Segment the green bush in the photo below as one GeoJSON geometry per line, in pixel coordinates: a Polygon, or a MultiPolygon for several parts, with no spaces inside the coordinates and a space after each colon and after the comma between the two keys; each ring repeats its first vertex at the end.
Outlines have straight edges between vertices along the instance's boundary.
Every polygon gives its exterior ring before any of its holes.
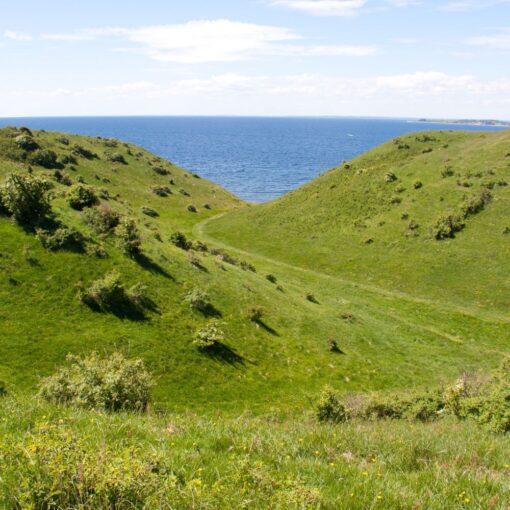
{"type": "Polygon", "coordinates": [[[92,188],[86,185],[82,184],[77,184],[72,186],[67,193],[67,200],[70,206],[74,209],[78,210],[82,210],[87,207],[91,207],[99,202],[98,198],[92,188]]]}
{"type": "Polygon", "coordinates": [[[67,173],[58,169],[54,172],[53,176],[57,182],[63,185],[67,186],[71,186],[73,183],[71,178],[67,173]]]}
{"type": "Polygon", "coordinates": [[[259,305],[250,305],[247,310],[247,316],[250,321],[253,322],[257,323],[261,321],[264,315],[264,308],[259,305]]]}
{"type": "Polygon", "coordinates": [[[492,194],[487,190],[483,190],[479,195],[473,196],[469,199],[468,199],[467,203],[462,206],[461,211],[465,218],[470,215],[474,215],[483,210],[488,203],[492,200],[492,194]]]}
{"type": "Polygon", "coordinates": [[[151,192],[156,195],[160,197],[166,197],[172,193],[171,189],[167,186],[152,186],[150,189],[151,192]]]}
{"type": "Polygon", "coordinates": [[[141,209],[142,213],[150,217],[154,218],[159,216],[159,213],[155,210],[149,207],[145,206],[144,205],[141,209]]]}
{"type": "Polygon", "coordinates": [[[315,408],[315,412],[317,419],[321,422],[328,422],[339,423],[347,420],[348,416],[345,406],[338,398],[332,387],[326,387],[321,394],[315,408]]]}
{"type": "Polygon", "coordinates": [[[153,385],[152,378],[146,369],[142,360],[138,359],[129,360],[119,353],[115,353],[103,358],[95,352],[86,357],[68,356],[69,366],[58,370],[56,374],[46,378],[41,382],[40,394],[44,399],[55,403],[113,412],[118,411],[133,411],[142,412],[146,410],[150,400],[150,390],[153,385]]]}
{"type": "Polygon", "coordinates": [[[29,163],[40,166],[49,169],[59,168],[60,164],[58,162],[57,154],[51,150],[43,150],[39,149],[32,153],[29,159],[29,163]]]}
{"type": "Polygon", "coordinates": [[[209,295],[204,291],[198,288],[194,288],[186,294],[184,299],[187,304],[194,310],[202,312],[206,312],[211,306],[209,295]]]}
{"type": "Polygon", "coordinates": [[[388,172],[387,174],[386,172],[384,179],[386,183],[390,183],[395,181],[397,180],[397,176],[392,172],[388,172]]]}
{"type": "Polygon", "coordinates": [[[114,271],[107,274],[102,278],[93,282],[89,288],[85,289],[80,289],[79,297],[82,302],[87,305],[105,312],[112,311],[124,306],[129,299],[121,280],[119,273],[114,271]]]}
{"type": "Polygon", "coordinates": [[[272,274],[268,274],[267,273],[266,278],[270,283],[276,284],[277,282],[277,277],[272,274]]]}
{"type": "Polygon", "coordinates": [[[198,349],[203,350],[211,350],[216,348],[225,341],[225,335],[218,321],[213,320],[203,327],[199,329],[196,333],[193,343],[198,349]]]}
{"type": "Polygon", "coordinates": [[[79,251],[83,249],[84,239],[81,233],[73,228],[64,227],[60,227],[53,231],[50,231],[38,228],[36,236],[44,248],[53,251],[64,250],[79,251]]]}
{"type": "Polygon", "coordinates": [[[76,144],[76,145],[73,146],[72,153],[73,155],[78,157],[82,157],[89,160],[94,159],[98,159],[98,155],[94,153],[88,149],[82,146],[76,144]]]}
{"type": "Polygon", "coordinates": [[[21,134],[15,138],[15,142],[17,146],[26,151],[31,152],[40,148],[38,144],[31,135],[27,134],[21,134]]]}
{"type": "Polygon", "coordinates": [[[120,215],[108,206],[104,204],[99,206],[86,209],[83,214],[83,217],[87,224],[91,226],[96,233],[101,234],[105,234],[109,233],[119,225],[120,219],[120,215]]]}
{"type": "Polygon", "coordinates": [[[127,218],[120,222],[115,231],[119,241],[120,246],[124,253],[130,256],[135,256],[141,253],[141,237],[137,226],[134,220],[127,218]]]}
{"type": "Polygon", "coordinates": [[[186,235],[181,232],[177,231],[178,232],[174,232],[170,237],[170,240],[172,244],[179,248],[187,251],[187,250],[191,249],[192,245],[192,243],[187,239],[186,235]]]}
{"type": "Polygon", "coordinates": [[[423,183],[420,181],[415,181],[413,184],[414,189],[419,189],[423,187],[423,183]]]}
{"type": "Polygon", "coordinates": [[[435,239],[440,240],[450,238],[454,238],[456,233],[462,230],[465,225],[462,220],[458,215],[450,214],[445,216],[441,216],[436,222],[432,228],[432,234],[435,239]]]}
{"type": "Polygon", "coordinates": [[[16,174],[11,174],[0,191],[3,207],[12,215],[16,222],[22,225],[32,227],[41,222],[50,213],[51,209],[48,192],[52,185],[48,181],[29,175],[24,176],[16,174]]]}
{"type": "Polygon", "coordinates": [[[168,170],[164,168],[157,166],[155,166],[151,168],[156,174],[164,176],[169,175],[172,173],[168,170]]]}
{"type": "Polygon", "coordinates": [[[114,162],[122,164],[127,165],[127,162],[124,156],[120,153],[107,153],[106,155],[106,159],[111,162],[114,162]]]}

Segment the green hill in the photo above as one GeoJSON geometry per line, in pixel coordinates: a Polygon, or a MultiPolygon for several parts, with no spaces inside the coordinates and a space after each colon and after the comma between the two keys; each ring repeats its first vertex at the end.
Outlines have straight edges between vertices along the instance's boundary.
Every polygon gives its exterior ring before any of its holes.
{"type": "MultiPolygon", "coordinates": [[[[115,140],[7,128],[0,133],[0,506],[11,509],[245,508],[306,509],[507,508],[508,492],[508,418],[509,368],[487,375],[508,354],[510,315],[508,311],[510,133],[421,133],[394,140],[330,171],[309,184],[271,203],[247,205],[221,188],[135,146],[115,140]],[[141,358],[156,380],[146,414],[67,407],[35,398],[40,379],[66,363],[66,355],[94,353],[118,352],[129,358],[141,358]],[[212,350],[196,348],[197,333],[212,325],[219,343],[212,350]],[[318,394],[327,383],[338,391],[326,393],[317,408],[318,394]]],[[[137,375],[127,372],[120,382],[109,372],[105,379],[91,368],[81,389],[101,401],[97,381],[116,392],[137,375]]],[[[62,397],[69,389],[61,372],[52,379],[62,397]]]]}
{"type": "Polygon", "coordinates": [[[428,143],[405,137],[397,146],[393,141],[340,168],[334,169],[303,188],[269,204],[246,206],[222,189],[132,145],[116,141],[39,132],[32,137],[41,149],[26,151],[18,145],[22,130],[0,130],[0,172],[5,180],[12,172],[43,177],[52,183],[51,207],[57,221],[82,233],[86,240],[83,252],[45,249],[34,233],[19,227],[7,216],[0,217],[1,310],[0,377],[9,387],[33,391],[39,377],[52,372],[71,353],[122,351],[131,356],[141,356],[158,378],[154,399],[162,406],[236,409],[300,408],[328,382],[345,391],[422,386],[451,378],[468,369],[496,366],[508,342],[508,316],[505,312],[509,236],[502,233],[507,222],[508,189],[501,185],[508,172],[508,134],[435,134],[428,143]],[[134,259],[122,253],[116,234],[97,234],[85,220],[88,212],[73,210],[66,197],[80,180],[93,187],[103,205],[136,222],[142,236],[142,256],[134,259]],[[138,317],[95,311],[78,300],[78,292],[115,269],[127,289],[141,282],[153,306],[138,317]],[[438,215],[463,204],[464,197],[479,193],[487,182],[497,182],[490,190],[493,197],[485,210],[466,219],[466,227],[452,240],[432,241],[427,231],[438,215]],[[226,335],[224,352],[208,357],[193,346],[194,333],[212,318],[189,308],[184,297],[195,287],[208,293],[226,335]],[[176,230],[209,244],[208,251],[179,249],[169,239],[176,230]],[[37,164],[39,151],[55,151],[58,169],[48,169],[37,164]],[[248,316],[251,307],[262,307],[263,319],[254,323],[248,316]],[[329,339],[335,339],[343,354],[329,352],[329,339]],[[443,178],[440,172],[451,165],[456,175],[443,178]],[[225,242],[245,251],[219,250],[225,242]],[[386,173],[394,172],[398,180],[386,183],[386,173]],[[156,211],[156,218],[143,213],[143,207],[156,211]],[[469,181],[473,187],[458,186],[457,180],[469,181]],[[421,227],[409,230],[409,222],[416,221],[421,227]],[[419,179],[424,185],[416,190],[412,184],[419,179]],[[390,203],[395,195],[403,200],[398,204],[390,203]],[[276,276],[276,284],[265,278],[269,274],[276,276]]]}

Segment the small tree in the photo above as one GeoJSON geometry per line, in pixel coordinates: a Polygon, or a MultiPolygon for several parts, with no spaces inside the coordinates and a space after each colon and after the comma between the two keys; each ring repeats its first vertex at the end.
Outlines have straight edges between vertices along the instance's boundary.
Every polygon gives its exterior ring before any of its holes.
{"type": "Polygon", "coordinates": [[[3,207],[12,215],[16,222],[21,225],[33,227],[39,223],[50,213],[51,209],[48,192],[52,185],[48,181],[28,175],[24,176],[11,173],[1,191],[3,207]]]}
{"type": "Polygon", "coordinates": [[[186,294],[185,300],[193,310],[196,310],[202,312],[206,312],[211,305],[209,296],[206,292],[196,288],[186,294]]]}
{"type": "Polygon", "coordinates": [[[327,422],[327,421],[336,423],[346,421],[347,417],[347,412],[345,406],[340,402],[333,389],[329,386],[323,389],[316,407],[316,416],[319,421],[323,422],[327,422]]]}
{"type": "Polygon", "coordinates": [[[141,237],[137,226],[134,220],[127,218],[122,221],[116,229],[115,231],[118,238],[120,246],[124,253],[130,256],[135,256],[141,253],[141,237]]]}

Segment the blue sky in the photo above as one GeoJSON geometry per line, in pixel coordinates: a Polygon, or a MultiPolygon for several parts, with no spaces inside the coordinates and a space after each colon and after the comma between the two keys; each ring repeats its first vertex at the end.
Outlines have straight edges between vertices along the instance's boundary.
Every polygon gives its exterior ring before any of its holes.
{"type": "Polygon", "coordinates": [[[65,115],[315,115],[500,118],[510,120],[510,0],[425,0],[146,0],[100,1],[26,0],[3,5],[0,20],[0,116],[65,115]]]}

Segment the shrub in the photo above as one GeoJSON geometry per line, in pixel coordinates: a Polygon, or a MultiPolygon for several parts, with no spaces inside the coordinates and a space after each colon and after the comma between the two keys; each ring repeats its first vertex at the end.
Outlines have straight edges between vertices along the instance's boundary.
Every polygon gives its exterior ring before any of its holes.
{"type": "Polygon", "coordinates": [[[166,197],[172,193],[169,187],[165,186],[152,186],[150,189],[151,192],[156,195],[162,197],[166,197]]]}
{"type": "Polygon", "coordinates": [[[72,184],[72,180],[71,178],[68,174],[57,169],[54,173],[53,175],[56,181],[61,184],[67,186],[71,186],[72,184]]]}
{"type": "Polygon", "coordinates": [[[346,409],[344,405],[340,401],[331,387],[326,387],[321,394],[315,408],[315,412],[317,419],[321,422],[330,422],[337,423],[346,421],[348,417],[346,409]]]}
{"type": "Polygon", "coordinates": [[[92,188],[86,185],[82,184],[77,184],[72,186],[67,193],[67,200],[70,206],[74,209],[78,210],[82,210],[87,207],[90,207],[98,203],[98,198],[92,188]]]}
{"type": "Polygon", "coordinates": [[[461,209],[461,211],[464,216],[465,217],[476,214],[484,209],[487,204],[492,200],[492,194],[488,190],[484,190],[478,195],[471,197],[467,202],[461,209]]]}
{"type": "Polygon", "coordinates": [[[196,213],[197,211],[196,207],[193,205],[188,205],[187,208],[188,212],[196,213]]]}
{"type": "Polygon", "coordinates": [[[119,243],[122,250],[128,255],[133,256],[138,255],[141,251],[141,237],[137,226],[134,220],[128,218],[123,220],[117,227],[115,231],[116,234],[119,239],[119,243]]]}
{"type": "Polygon", "coordinates": [[[415,181],[413,185],[414,189],[419,189],[423,187],[423,183],[420,181],[415,181]]]}
{"type": "Polygon", "coordinates": [[[208,247],[207,244],[199,240],[192,243],[192,249],[199,252],[206,252],[208,251],[208,247]]]}
{"type": "Polygon", "coordinates": [[[15,138],[15,142],[17,146],[26,151],[31,152],[39,149],[39,144],[35,141],[31,135],[27,134],[21,134],[15,138]]]}
{"type": "Polygon", "coordinates": [[[70,164],[74,165],[77,164],[77,161],[75,157],[74,156],[65,154],[65,155],[60,156],[58,160],[61,165],[64,166],[70,164]]]}
{"type": "Polygon", "coordinates": [[[333,338],[329,338],[328,341],[328,349],[330,352],[337,353],[342,353],[342,351],[338,345],[338,344],[337,340],[333,338]]]}
{"type": "Polygon", "coordinates": [[[59,137],[58,139],[57,137],[57,142],[58,142],[66,146],[70,145],[68,144],[70,143],[68,138],[64,137],[59,137]]]}
{"type": "Polygon", "coordinates": [[[207,310],[211,307],[209,295],[204,291],[197,288],[194,288],[186,294],[184,299],[193,310],[199,311],[203,313],[209,311],[207,310]]]}
{"type": "Polygon", "coordinates": [[[388,172],[387,174],[386,172],[384,179],[386,183],[390,183],[395,181],[397,180],[397,176],[392,172],[388,172]]]}
{"type": "Polygon", "coordinates": [[[268,274],[267,273],[266,278],[270,283],[276,284],[277,282],[277,277],[272,274],[268,274]]]}
{"type": "Polygon", "coordinates": [[[96,207],[86,209],[83,214],[84,219],[93,229],[97,234],[106,234],[110,232],[119,225],[120,219],[120,215],[115,211],[106,205],[103,204],[96,207]]]}
{"type": "Polygon", "coordinates": [[[114,139],[105,139],[103,143],[106,147],[112,148],[116,148],[118,145],[118,141],[114,139]]]}
{"type": "Polygon", "coordinates": [[[155,166],[151,168],[156,174],[164,176],[169,175],[172,173],[168,170],[164,168],[157,166],[155,166]]]}
{"type": "Polygon", "coordinates": [[[247,310],[247,316],[250,321],[257,323],[261,321],[264,315],[264,309],[259,305],[250,305],[247,310]]]}
{"type": "Polygon", "coordinates": [[[305,297],[307,301],[312,302],[310,303],[315,303],[317,304],[318,302],[314,295],[310,293],[307,293],[305,297]]]}
{"type": "Polygon", "coordinates": [[[245,261],[241,261],[240,264],[241,269],[255,273],[257,272],[256,267],[252,264],[245,261]]]}
{"type": "Polygon", "coordinates": [[[82,157],[89,160],[94,159],[98,159],[98,155],[94,153],[88,149],[82,146],[76,144],[76,145],[73,146],[72,153],[73,155],[78,157],[82,157]]]}
{"type": "Polygon", "coordinates": [[[106,274],[103,278],[94,281],[88,289],[81,289],[79,295],[80,301],[89,306],[106,312],[114,310],[125,305],[128,298],[121,280],[119,273],[114,271],[106,274]]]}
{"type": "Polygon", "coordinates": [[[462,230],[465,225],[462,221],[460,217],[456,215],[450,214],[451,215],[442,216],[438,219],[432,228],[432,234],[435,239],[440,240],[450,238],[454,238],[456,233],[462,230]]]}
{"type": "Polygon", "coordinates": [[[184,250],[188,250],[192,248],[192,244],[186,237],[182,232],[176,231],[178,232],[174,232],[170,237],[170,240],[175,246],[184,250]]]}
{"type": "Polygon", "coordinates": [[[159,216],[159,213],[155,210],[149,207],[145,206],[144,205],[141,209],[142,213],[150,217],[152,217],[154,218],[159,216]]]}
{"type": "Polygon", "coordinates": [[[150,305],[150,301],[147,295],[147,286],[144,284],[139,282],[133,286],[128,290],[127,295],[130,301],[135,305],[139,307],[146,307],[150,305]]]}
{"type": "Polygon", "coordinates": [[[39,149],[32,153],[29,159],[29,163],[36,165],[41,166],[48,169],[52,169],[57,168],[60,166],[57,159],[57,155],[54,151],[50,150],[43,150],[39,149]]]}
{"type": "Polygon", "coordinates": [[[63,250],[80,251],[83,249],[84,239],[81,233],[73,228],[64,227],[60,227],[53,231],[49,231],[38,228],[36,236],[44,248],[53,251],[63,250]]]}
{"type": "Polygon", "coordinates": [[[454,171],[452,167],[448,167],[443,170],[442,169],[441,176],[444,178],[450,177],[454,175],[454,171]]]}
{"type": "Polygon", "coordinates": [[[106,155],[106,159],[111,162],[114,162],[126,165],[127,163],[126,159],[125,158],[121,153],[107,153],[106,155]]]}
{"type": "Polygon", "coordinates": [[[198,349],[203,350],[210,350],[216,348],[225,341],[225,335],[218,321],[212,320],[205,326],[199,329],[196,333],[193,343],[198,349]]]}
{"type": "Polygon", "coordinates": [[[72,365],[59,370],[52,376],[45,378],[42,382],[40,388],[40,395],[45,399],[51,402],[113,412],[118,411],[133,411],[142,412],[146,410],[150,400],[150,390],[153,385],[152,377],[148,373],[142,360],[138,359],[128,359],[118,352],[102,358],[95,352],[86,357],[68,356],[68,360],[72,365]]]}
{"type": "Polygon", "coordinates": [[[22,225],[32,227],[39,223],[50,213],[51,209],[48,195],[48,191],[51,186],[48,181],[28,175],[24,176],[11,173],[1,191],[3,207],[13,216],[16,222],[22,225]]]}

